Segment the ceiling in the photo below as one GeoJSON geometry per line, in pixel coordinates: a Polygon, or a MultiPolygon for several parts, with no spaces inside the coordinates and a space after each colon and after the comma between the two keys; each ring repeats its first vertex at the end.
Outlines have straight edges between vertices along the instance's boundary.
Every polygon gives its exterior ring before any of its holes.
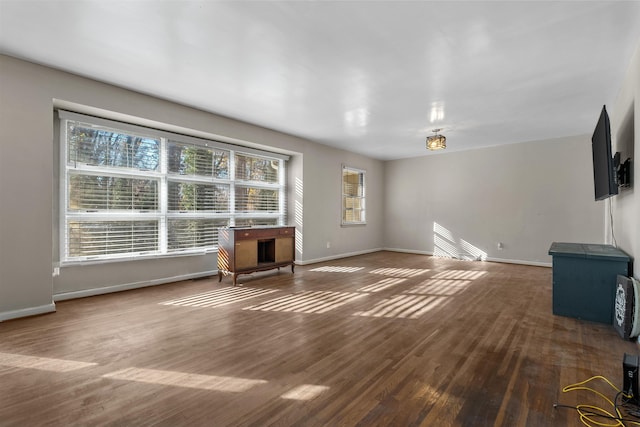
{"type": "Polygon", "coordinates": [[[432,2],[428,1],[153,1],[82,0],[16,1],[0,0],[0,52],[197,108],[384,160],[427,155],[424,138],[441,127],[450,151],[592,133],[602,105],[614,103],[632,55],[640,40],[640,1],[469,1],[432,2]]]}

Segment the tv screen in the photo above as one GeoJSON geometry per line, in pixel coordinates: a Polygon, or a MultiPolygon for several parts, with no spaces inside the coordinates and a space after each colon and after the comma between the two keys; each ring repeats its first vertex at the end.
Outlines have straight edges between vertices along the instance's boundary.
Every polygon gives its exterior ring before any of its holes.
{"type": "Polygon", "coordinates": [[[592,137],[593,170],[594,174],[594,180],[595,200],[602,200],[612,196],[618,194],[618,186],[616,180],[615,168],[613,162],[611,143],[611,135],[609,118],[606,110],[606,106],[603,106],[598,122],[592,137]]]}

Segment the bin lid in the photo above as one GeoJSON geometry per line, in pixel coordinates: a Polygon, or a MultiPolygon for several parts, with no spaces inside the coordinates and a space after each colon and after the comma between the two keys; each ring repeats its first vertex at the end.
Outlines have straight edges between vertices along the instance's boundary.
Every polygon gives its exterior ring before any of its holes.
{"type": "Polygon", "coordinates": [[[553,242],[549,250],[549,255],[556,256],[599,259],[605,259],[615,261],[623,261],[627,262],[631,260],[630,256],[620,249],[610,245],[602,244],[580,243],[557,242],[553,242]]]}

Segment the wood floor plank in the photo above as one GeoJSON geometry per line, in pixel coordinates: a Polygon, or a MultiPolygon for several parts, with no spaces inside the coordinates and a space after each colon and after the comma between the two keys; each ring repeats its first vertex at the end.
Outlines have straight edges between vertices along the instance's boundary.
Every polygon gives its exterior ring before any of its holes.
{"type": "MultiPolygon", "coordinates": [[[[212,277],[57,303],[56,313],[0,323],[0,426],[48,425],[141,426],[435,426],[581,426],[575,410],[554,408],[557,404],[603,403],[584,392],[562,393],[562,387],[601,374],[620,386],[623,353],[639,353],[638,344],[622,340],[611,326],[552,315],[551,269],[542,267],[452,260],[391,252],[380,252],[296,268],[296,273],[274,271],[241,276],[235,289],[212,277]]],[[[599,383],[599,388],[612,397],[616,392],[599,383]]]]}

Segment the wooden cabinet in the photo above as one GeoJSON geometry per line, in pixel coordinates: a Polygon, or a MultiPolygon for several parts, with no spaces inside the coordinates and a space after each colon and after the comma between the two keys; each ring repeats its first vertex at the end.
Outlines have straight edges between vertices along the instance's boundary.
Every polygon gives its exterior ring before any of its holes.
{"type": "Polygon", "coordinates": [[[223,276],[232,275],[234,286],[238,275],[245,274],[287,266],[291,266],[292,273],[294,272],[295,250],[295,227],[261,227],[223,228],[219,230],[218,249],[218,276],[220,282],[223,276]]]}

